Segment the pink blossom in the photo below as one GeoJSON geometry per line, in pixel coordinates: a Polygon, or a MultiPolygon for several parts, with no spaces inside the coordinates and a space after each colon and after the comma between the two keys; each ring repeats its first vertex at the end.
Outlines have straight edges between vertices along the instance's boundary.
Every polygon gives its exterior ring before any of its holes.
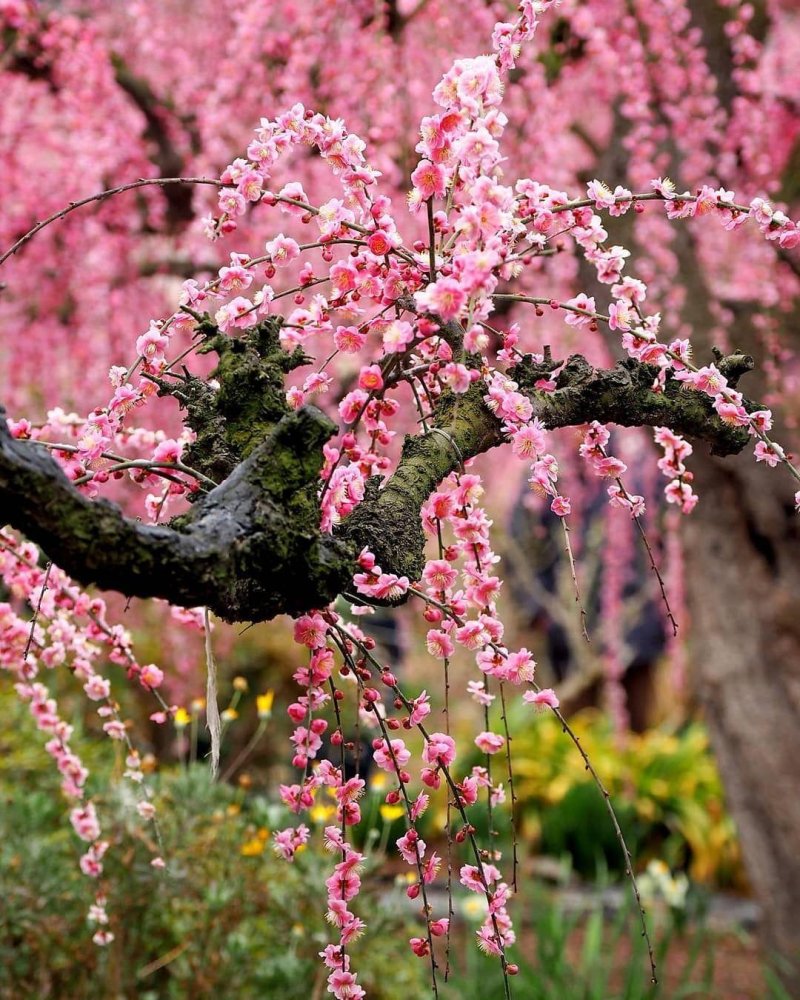
{"type": "Polygon", "coordinates": [[[375,392],[383,388],[383,379],[381,370],[379,365],[373,364],[362,368],[359,374],[358,384],[360,389],[371,392],[375,392]]]}
{"type": "Polygon", "coordinates": [[[373,741],[373,758],[377,766],[386,771],[393,773],[398,767],[402,767],[410,761],[411,754],[402,739],[392,739],[388,745],[385,739],[373,741]],[[391,745],[391,754],[388,750],[391,745]]]}
{"type": "Polygon", "coordinates": [[[110,696],[110,682],[94,673],[84,685],[84,689],[88,697],[94,701],[105,700],[110,696]]]}
{"type": "Polygon", "coordinates": [[[108,722],[104,723],[103,728],[107,735],[113,739],[121,740],[125,739],[126,733],[126,726],[120,721],[115,719],[108,722]]]}
{"type": "Polygon", "coordinates": [[[505,740],[503,736],[492,732],[485,731],[478,734],[474,740],[475,745],[483,752],[489,754],[494,754],[500,751],[505,745],[505,740]]]}
{"type": "Polygon", "coordinates": [[[448,766],[452,764],[456,756],[455,742],[452,737],[442,733],[430,733],[422,753],[423,760],[428,764],[434,766],[448,766]]]}
{"type": "Polygon", "coordinates": [[[783,450],[777,443],[773,442],[758,441],[755,446],[754,450],[755,456],[757,462],[765,462],[768,466],[773,467],[777,466],[782,461],[786,459],[783,450]]]}
{"type": "Polygon", "coordinates": [[[553,689],[547,688],[537,692],[529,691],[524,692],[522,696],[524,701],[538,709],[543,709],[547,707],[554,709],[558,709],[560,702],[553,689]]]}
{"type": "Polygon", "coordinates": [[[287,237],[282,232],[273,239],[265,244],[265,249],[275,267],[282,267],[286,266],[298,257],[300,253],[300,248],[298,244],[294,239],[287,237]]]}
{"type": "Polygon", "coordinates": [[[366,341],[366,333],[359,331],[358,327],[350,326],[346,326],[335,329],[333,337],[334,341],[337,348],[347,353],[357,353],[364,345],[366,341]]]}
{"type": "Polygon", "coordinates": [[[415,292],[415,298],[418,308],[426,310],[439,316],[445,320],[453,319],[459,316],[467,300],[467,292],[457,279],[449,277],[441,277],[435,282],[427,285],[424,291],[415,292]]]}
{"type": "Polygon", "coordinates": [[[144,686],[151,688],[157,688],[162,684],[164,677],[163,671],[154,664],[149,664],[142,667],[139,675],[140,681],[144,686]]]}
{"type": "Polygon", "coordinates": [[[401,855],[408,864],[416,864],[418,860],[423,859],[426,849],[426,844],[419,836],[414,829],[409,829],[406,834],[399,838],[396,842],[397,847],[401,855]]]}
{"type": "Polygon", "coordinates": [[[311,649],[318,649],[324,646],[326,641],[327,625],[319,614],[304,615],[297,619],[294,626],[294,641],[311,649]]]}
{"type": "Polygon", "coordinates": [[[434,197],[440,198],[444,196],[446,187],[445,172],[443,168],[426,160],[422,160],[415,169],[411,176],[412,183],[419,193],[420,197],[424,200],[434,197]]]}
{"type": "Polygon", "coordinates": [[[73,809],[70,814],[70,820],[76,833],[84,840],[88,842],[96,840],[100,835],[100,827],[95,808],[93,802],[88,802],[84,805],[73,809]]]}
{"type": "Polygon", "coordinates": [[[446,659],[452,656],[455,648],[452,639],[443,631],[434,629],[428,631],[426,638],[426,647],[429,653],[433,656],[442,659],[446,659]]]}

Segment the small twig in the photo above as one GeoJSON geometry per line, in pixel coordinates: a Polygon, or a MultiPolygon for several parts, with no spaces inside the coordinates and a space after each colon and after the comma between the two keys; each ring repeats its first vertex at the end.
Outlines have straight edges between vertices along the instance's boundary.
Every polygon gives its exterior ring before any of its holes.
{"type": "Polygon", "coordinates": [[[565,517],[560,518],[564,534],[565,548],[568,557],[575,596],[575,600],[579,606],[582,634],[587,643],[591,642],[587,628],[587,614],[581,598],[577,577],[575,561],[569,536],[570,531],[565,517]]]}
{"type": "Polygon", "coordinates": [[[29,633],[23,655],[23,662],[24,664],[27,660],[33,640],[35,629],[40,612],[45,592],[46,592],[50,574],[53,565],[51,561],[48,561],[38,600],[31,620],[29,633]]]}
{"type": "Polygon", "coordinates": [[[127,191],[147,186],[163,186],[175,184],[204,184],[222,187],[222,182],[213,178],[173,177],[171,178],[141,178],[133,182],[103,191],[77,201],[70,202],[67,207],[53,214],[44,220],[39,222],[12,245],[0,258],[0,266],[43,229],[81,207],[96,201],[101,201],[127,191]]]}

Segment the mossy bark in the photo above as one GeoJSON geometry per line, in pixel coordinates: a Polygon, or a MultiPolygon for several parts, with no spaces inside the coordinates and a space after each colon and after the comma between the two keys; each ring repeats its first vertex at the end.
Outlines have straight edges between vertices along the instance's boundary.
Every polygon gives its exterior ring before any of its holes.
{"type": "MultiPolygon", "coordinates": [[[[190,376],[162,390],[178,397],[198,438],[186,459],[202,473],[225,480],[208,494],[196,494],[190,511],[166,526],[147,526],[124,516],[116,506],[104,500],[92,502],[74,488],[48,453],[30,442],[12,440],[3,419],[0,423],[0,519],[23,531],[76,580],[139,597],[160,597],[178,605],[205,605],[224,620],[264,620],[281,613],[295,614],[326,605],[351,583],[357,552],[367,545],[384,570],[418,580],[425,562],[419,509],[446,476],[472,458],[505,441],[501,424],[484,402],[485,384],[478,379],[465,394],[446,393],[439,401],[433,425],[423,434],[406,436],[397,470],[384,484],[378,476],[369,482],[364,500],[333,536],[320,532],[319,483],[323,447],[336,426],[314,406],[291,412],[284,399],[285,374],[305,360],[301,353],[285,354],[278,341],[279,321],[269,319],[237,339],[224,338],[204,319],[205,349],[218,352],[217,391],[190,376]]],[[[571,356],[559,372],[554,393],[543,392],[534,385],[543,372],[528,359],[511,371],[532,402],[534,414],[549,428],[583,424],[593,419],[627,425],[665,425],[681,433],[708,441],[716,454],[736,453],[747,443],[747,434],[719,421],[708,398],[669,379],[663,394],[651,391],[655,369],[628,360],[609,370],[593,368],[581,355],[571,356]]],[[[730,367],[743,362],[722,358],[730,367]]]]}

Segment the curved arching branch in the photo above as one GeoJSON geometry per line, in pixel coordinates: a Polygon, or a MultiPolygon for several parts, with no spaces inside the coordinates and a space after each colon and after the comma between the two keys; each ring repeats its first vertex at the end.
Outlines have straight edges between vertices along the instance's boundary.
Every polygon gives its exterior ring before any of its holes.
{"type": "MultiPolygon", "coordinates": [[[[360,546],[369,545],[383,569],[417,580],[424,564],[424,540],[419,521],[419,511],[437,485],[464,462],[504,442],[501,423],[484,402],[485,385],[479,380],[463,395],[448,394],[441,401],[431,433],[406,437],[398,469],[381,489],[377,481],[372,481],[366,498],[345,523],[342,533],[360,546]]],[[[679,434],[709,443],[714,454],[725,455],[739,453],[750,440],[746,431],[724,423],[715,413],[709,396],[684,388],[681,382],[669,378],[662,393],[651,390],[657,369],[633,360],[622,361],[610,369],[593,368],[582,355],[572,355],[560,370],[553,393],[536,389],[537,380],[549,378],[553,364],[538,366],[528,357],[508,372],[532,402],[533,413],[550,429],[587,424],[593,420],[625,426],[667,426],[679,434]]],[[[751,357],[733,356],[718,362],[722,370],[736,377],[753,366],[751,357]]]]}

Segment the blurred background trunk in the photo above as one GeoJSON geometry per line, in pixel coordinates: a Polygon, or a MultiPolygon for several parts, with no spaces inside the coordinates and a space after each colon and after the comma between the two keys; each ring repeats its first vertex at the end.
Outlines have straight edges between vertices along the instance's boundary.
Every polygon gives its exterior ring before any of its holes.
{"type": "Polygon", "coordinates": [[[790,488],[779,471],[768,480],[769,471],[756,466],[750,454],[723,461],[697,454],[692,464],[701,501],[685,525],[688,601],[691,617],[692,684],[707,723],[732,814],[738,825],[747,872],[762,907],[765,946],[789,962],[783,979],[796,985],[800,980],[800,650],[800,536],[790,488]]]}

